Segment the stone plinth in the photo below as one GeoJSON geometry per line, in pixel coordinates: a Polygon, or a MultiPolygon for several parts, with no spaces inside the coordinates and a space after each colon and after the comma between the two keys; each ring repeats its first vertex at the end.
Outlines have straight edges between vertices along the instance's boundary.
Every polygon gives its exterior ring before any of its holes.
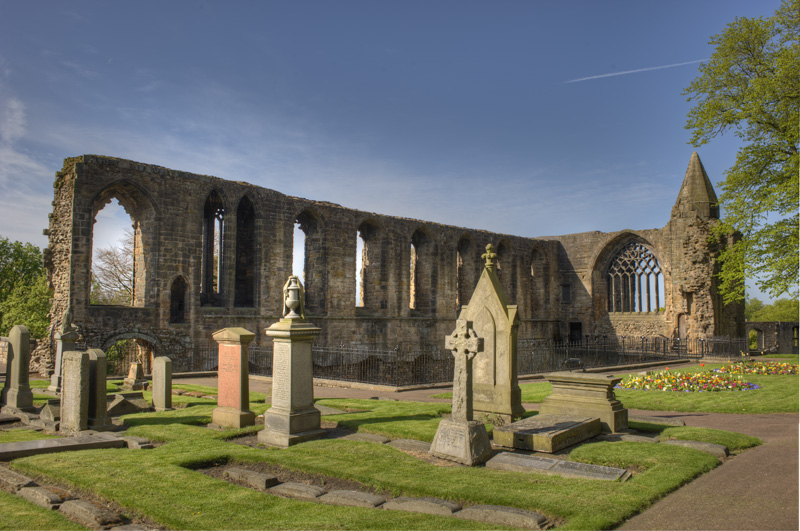
{"type": "Polygon", "coordinates": [[[6,380],[0,396],[3,406],[12,410],[29,411],[35,411],[33,404],[33,398],[29,383],[30,345],[30,335],[26,326],[16,325],[10,330],[7,358],[6,380]]]}
{"type": "Polygon", "coordinates": [[[87,351],[89,358],[89,394],[88,417],[88,429],[99,431],[106,431],[114,427],[107,413],[106,383],[107,371],[107,359],[103,351],[99,349],[91,349],[87,351]]]}
{"type": "Polygon", "coordinates": [[[540,415],[563,415],[577,417],[600,418],[602,432],[618,432],[627,429],[628,423],[628,411],[616,398],[612,388],[623,379],[587,373],[557,372],[545,375],[546,379],[551,382],[553,389],[552,393],[544,400],[539,409],[540,415]]]}
{"type": "Polygon", "coordinates": [[[153,406],[156,411],[161,411],[172,410],[172,362],[169,357],[163,356],[154,359],[153,364],[152,379],[153,383],[152,396],[153,406]]]}
{"type": "Polygon", "coordinates": [[[583,418],[541,414],[507,425],[495,427],[493,434],[493,439],[495,444],[506,447],[548,453],[552,453],[574,445],[598,435],[602,430],[599,418],[583,418]]]}
{"type": "Polygon", "coordinates": [[[267,329],[266,334],[273,338],[273,371],[271,408],[265,413],[265,428],[257,434],[259,442],[272,446],[287,447],[305,441],[325,437],[325,431],[320,428],[320,413],[313,405],[313,368],[311,354],[312,340],[319,334],[320,329],[301,318],[284,318],[267,329]]]}
{"type": "Polygon", "coordinates": [[[212,422],[224,428],[238,428],[255,425],[255,414],[249,410],[249,400],[248,361],[247,346],[255,338],[255,334],[243,328],[226,328],[212,334],[214,339],[219,345],[218,372],[218,407],[212,411],[212,422]]]}
{"type": "Polygon", "coordinates": [[[90,361],[88,352],[68,351],[63,353],[62,366],[63,373],[61,399],[61,418],[59,430],[67,434],[74,434],[87,429],[89,412],[90,376],[90,361]]]}

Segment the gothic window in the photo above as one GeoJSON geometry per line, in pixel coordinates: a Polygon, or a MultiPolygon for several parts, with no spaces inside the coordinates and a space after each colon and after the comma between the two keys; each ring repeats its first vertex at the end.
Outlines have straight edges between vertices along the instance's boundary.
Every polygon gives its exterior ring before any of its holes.
{"type": "Polygon", "coordinates": [[[169,323],[184,323],[186,320],[186,296],[187,286],[185,280],[179,276],[172,283],[170,290],[170,314],[169,323]]]}
{"type": "Polygon", "coordinates": [[[235,270],[234,291],[234,305],[238,307],[253,307],[255,302],[255,260],[256,252],[255,229],[255,212],[251,201],[245,196],[241,200],[237,209],[235,270]]]}
{"type": "Polygon", "coordinates": [[[473,241],[467,237],[462,237],[459,241],[457,246],[456,269],[456,306],[457,312],[464,305],[468,304],[469,300],[477,282],[478,274],[480,265],[473,241]]]}
{"type": "Polygon", "coordinates": [[[214,305],[221,305],[222,272],[224,268],[223,252],[224,248],[224,222],[225,210],[223,202],[220,196],[216,191],[212,191],[208,197],[204,207],[203,233],[201,300],[203,304],[214,305]]]}
{"type": "Polygon", "coordinates": [[[433,310],[433,302],[435,298],[435,285],[433,281],[434,264],[435,256],[434,245],[429,235],[422,230],[418,230],[412,235],[410,251],[409,286],[409,309],[424,312],[429,312],[433,310]]]}
{"type": "Polygon", "coordinates": [[[381,239],[379,235],[378,225],[370,221],[365,221],[357,228],[356,240],[357,244],[356,253],[356,307],[378,308],[376,307],[386,308],[385,297],[383,292],[385,284],[382,273],[386,269],[382,265],[381,239]]]}
{"type": "Polygon", "coordinates": [[[608,312],[658,312],[661,303],[660,298],[663,282],[663,276],[657,258],[647,247],[640,243],[631,242],[620,251],[612,261],[607,271],[608,295],[608,312]]]}

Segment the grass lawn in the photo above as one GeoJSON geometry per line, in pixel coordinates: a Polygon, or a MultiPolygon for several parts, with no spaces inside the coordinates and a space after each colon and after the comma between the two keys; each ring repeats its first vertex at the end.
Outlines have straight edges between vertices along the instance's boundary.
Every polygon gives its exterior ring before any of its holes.
{"type": "Polygon", "coordinates": [[[21,429],[16,429],[0,430],[0,443],[8,443],[57,438],[55,435],[50,435],[37,431],[23,428],[21,429]]]}
{"type": "Polygon", "coordinates": [[[58,512],[38,506],[13,494],[0,490],[0,530],[82,530],[86,528],[67,519],[58,512]]]}
{"type": "MultiPolygon", "coordinates": [[[[199,426],[208,423],[215,404],[211,400],[177,396],[185,406],[169,412],[135,414],[125,417],[131,435],[139,435],[164,444],[155,449],[137,451],[110,449],[35,456],[14,461],[11,466],[25,473],[49,476],[66,487],[91,491],[124,507],[128,516],[142,516],[171,529],[242,529],[249,528],[312,529],[477,529],[498,528],[458,519],[400,512],[339,507],[284,499],[218,480],[193,470],[201,466],[237,462],[266,462],[299,471],[353,480],[398,495],[440,497],[468,504],[495,504],[534,510],[557,520],[563,529],[603,529],[613,527],[668,493],[717,465],[717,459],[689,448],[641,443],[604,442],[581,446],[570,453],[573,459],[596,464],[633,468],[638,472],[625,484],[460,467],[436,467],[385,445],[335,439],[308,442],[288,449],[258,449],[226,442],[227,437],[255,431],[256,427],[217,432],[199,426]]],[[[450,405],[388,401],[324,399],[318,403],[349,412],[324,417],[352,429],[384,434],[392,438],[412,438],[431,441],[441,415],[449,413],[450,405]]],[[[664,436],[721,442],[728,439],[743,448],[759,441],[738,439],[738,434],[693,428],[686,432],[671,432],[672,427],[654,426],[664,436]]],[[[262,395],[249,405],[258,414],[267,408],[262,395]]]]}

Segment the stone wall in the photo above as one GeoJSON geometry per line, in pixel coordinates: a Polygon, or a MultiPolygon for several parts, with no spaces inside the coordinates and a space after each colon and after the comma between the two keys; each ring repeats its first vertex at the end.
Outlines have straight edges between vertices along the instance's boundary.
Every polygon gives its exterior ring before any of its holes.
{"type": "MultiPolygon", "coordinates": [[[[118,339],[136,338],[151,344],[155,352],[175,354],[211,340],[211,332],[235,325],[257,332],[257,344],[270,342],[262,331],[280,317],[282,286],[291,273],[294,223],[299,222],[306,235],[306,317],[323,329],[318,344],[365,344],[387,347],[405,343],[441,344],[453,326],[459,307],[468,301],[483,265],[480,256],[489,242],[498,250],[498,275],[512,303],[517,303],[522,320],[519,337],[564,338],[570,335],[674,335],[680,313],[688,317],[688,336],[735,335],[736,323],[721,322],[722,306],[714,299],[713,250],[705,242],[712,219],[673,217],[664,229],[607,233],[595,232],[555,237],[527,238],[348,209],[331,203],[293,197],[253,185],[104,156],[88,155],[67,159],[56,177],[45,259],[55,298],[51,312],[52,330],[58,330],[67,309],[87,346],[106,349],[118,339]],[[114,197],[131,217],[136,243],[134,255],[135,280],[133,306],[99,306],[90,304],[90,277],[94,216],[114,197]],[[607,267],[617,251],[632,241],[643,243],[657,256],[664,276],[664,310],[624,315],[608,311],[607,267]],[[356,253],[358,235],[364,240],[363,299],[356,304],[356,253]],[[215,219],[222,217],[222,247],[212,264],[215,219]],[[693,307],[686,308],[686,294],[693,295],[693,307]]],[[[53,346],[47,338],[34,355],[34,362],[43,370],[52,365],[53,346]]]]}
{"type": "Polygon", "coordinates": [[[798,354],[798,331],[800,323],[796,322],[748,322],[744,325],[748,336],[752,330],[757,332],[757,340],[756,351],[772,354],[798,354]]]}

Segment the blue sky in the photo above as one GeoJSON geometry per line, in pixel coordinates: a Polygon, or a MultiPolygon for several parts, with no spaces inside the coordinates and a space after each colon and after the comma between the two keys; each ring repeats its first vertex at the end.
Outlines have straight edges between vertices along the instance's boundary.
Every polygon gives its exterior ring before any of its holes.
{"type": "MultiPolygon", "coordinates": [[[[108,155],[256,184],[292,195],[334,202],[353,208],[531,237],[588,231],[656,228],[666,225],[692,151],[684,125],[690,105],[681,93],[713,51],[707,41],[736,17],[772,16],[779,0],[606,1],[404,1],[61,2],[0,0],[0,235],[44,246],[53,177],[65,157],[89,153],[108,155]]],[[[737,143],[728,137],[697,149],[714,184],[734,162],[737,143]]]]}

